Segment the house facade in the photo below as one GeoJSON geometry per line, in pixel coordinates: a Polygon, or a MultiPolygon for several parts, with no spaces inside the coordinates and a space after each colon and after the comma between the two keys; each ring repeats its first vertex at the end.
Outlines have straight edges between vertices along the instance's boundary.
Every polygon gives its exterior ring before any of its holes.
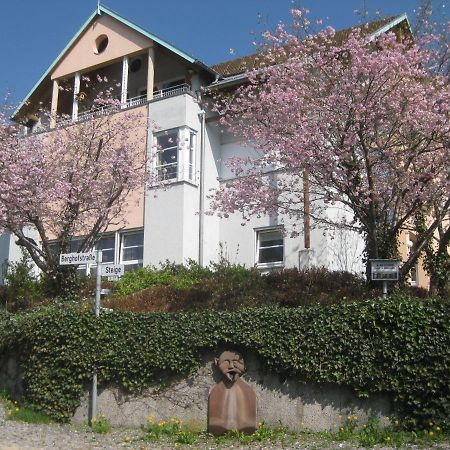
{"type": "MultiPolygon", "coordinates": [[[[206,213],[209,209],[208,193],[234,177],[225,163],[229,157],[255,151],[221,128],[215,113],[207,108],[204,88],[227,89],[243,82],[250,59],[243,58],[210,67],[160,38],[132,23],[102,5],[95,11],[31,90],[14,114],[14,120],[23,125],[25,134],[48,132],[58,127],[75,126],[77,122],[90,120],[97,114],[118,114],[133,109],[142,117],[141,144],[149,156],[157,146],[157,155],[150,158],[151,169],[164,183],[165,187],[150,186],[135,195],[139,202],[126,212],[126,226],[119,229],[110,228],[99,240],[96,247],[102,249],[104,263],[122,263],[129,270],[166,261],[182,263],[192,260],[204,266],[224,258],[231,262],[267,270],[280,268],[320,266],[359,273],[364,271],[362,260],[363,241],[358,234],[341,230],[323,230],[309,223],[297,237],[289,237],[289,220],[281,215],[254,218],[242,225],[242,217],[237,213],[225,219],[206,213]],[[97,111],[86,78],[104,77],[114,84],[115,93],[121,104],[120,109],[97,111]],[[37,107],[41,103],[51,112],[48,119],[38,114],[37,107]]],[[[13,235],[0,235],[0,264],[20,260],[20,252],[13,235]]],[[[377,34],[408,24],[405,15],[371,24],[370,33],[377,34]]],[[[330,215],[350,216],[348,212],[329,210],[330,215]]],[[[90,267],[80,266],[79,271],[89,273],[90,267]]],[[[33,238],[33,229],[28,231],[33,238]]],[[[76,251],[76,238],[73,247],[76,251]]]]}

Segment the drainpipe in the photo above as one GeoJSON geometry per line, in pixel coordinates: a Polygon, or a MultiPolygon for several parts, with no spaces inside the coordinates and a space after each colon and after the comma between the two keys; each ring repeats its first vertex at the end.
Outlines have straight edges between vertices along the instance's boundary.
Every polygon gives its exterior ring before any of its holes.
{"type": "Polygon", "coordinates": [[[199,118],[201,122],[200,139],[200,148],[199,187],[199,236],[198,259],[198,264],[202,267],[204,263],[203,259],[204,237],[204,181],[205,175],[204,171],[205,165],[205,118],[206,114],[204,110],[200,110],[198,114],[199,118]]]}

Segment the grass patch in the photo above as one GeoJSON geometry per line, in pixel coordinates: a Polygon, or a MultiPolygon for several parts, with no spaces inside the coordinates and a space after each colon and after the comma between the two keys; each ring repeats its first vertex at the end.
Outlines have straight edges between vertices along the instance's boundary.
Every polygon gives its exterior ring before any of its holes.
{"type": "Polygon", "coordinates": [[[102,434],[106,434],[107,433],[112,429],[111,425],[108,420],[104,414],[101,414],[97,417],[92,418],[91,423],[91,430],[96,433],[102,434]]]}
{"type": "Polygon", "coordinates": [[[25,405],[21,405],[16,401],[11,400],[9,395],[6,391],[2,390],[0,392],[0,402],[4,405],[7,419],[10,420],[28,423],[33,424],[50,424],[55,422],[51,417],[44,413],[36,410],[29,406],[25,405]]]}
{"type": "Polygon", "coordinates": [[[142,440],[146,441],[188,445],[217,445],[221,448],[230,447],[235,445],[274,444],[280,444],[285,448],[296,442],[309,443],[321,447],[335,444],[337,449],[339,443],[348,443],[358,447],[371,448],[381,445],[391,448],[397,448],[412,444],[428,448],[431,444],[449,442],[450,436],[436,424],[430,422],[428,428],[418,431],[404,431],[400,422],[396,419],[386,418],[387,425],[382,423],[378,418],[371,418],[367,423],[361,424],[356,416],[350,416],[345,419],[341,426],[334,431],[317,433],[306,431],[294,432],[281,425],[274,427],[268,427],[263,421],[252,435],[248,435],[236,430],[217,437],[195,427],[184,424],[180,420],[174,419],[167,421],[154,422],[154,417],[150,415],[147,426],[142,427],[143,433],[142,440]]]}

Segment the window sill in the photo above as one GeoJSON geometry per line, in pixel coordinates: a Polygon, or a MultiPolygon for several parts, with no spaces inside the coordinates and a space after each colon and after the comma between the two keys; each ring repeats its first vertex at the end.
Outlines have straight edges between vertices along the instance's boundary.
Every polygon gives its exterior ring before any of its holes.
{"type": "Polygon", "coordinates": [[[256,268],[259,269],[265,270],[276,269],[284,268],[285,266],[284,262],[274,262],[272,263],[256,263],[256,268]]]}
{"type": "Polygon", "coordinates": [[[192,181],[186,180],[181,180],[176,179],[172,180],[168,180],[149,184],[149,189],[161,189],[161,188],[165,189],[172,186],[176,185],[187,184],[193,187],[198,188],[198,184],[192,181]]]}

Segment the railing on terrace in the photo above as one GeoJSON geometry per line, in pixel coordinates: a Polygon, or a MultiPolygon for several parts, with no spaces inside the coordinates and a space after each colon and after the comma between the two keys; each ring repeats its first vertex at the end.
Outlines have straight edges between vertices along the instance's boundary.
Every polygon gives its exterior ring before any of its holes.
{"type": "MultiPolygon", "coordinates": [[[[58,120],[57,124],[57,128],[64,127],[74,123],[89,120],[95,117],[101,117],[121,110],[143,105],[147,103],[147,95],[146,94],[128,99],[126,103],[108,105],[94,108],[83,112],[79,112],[76,118],[69,117],[58,120]]],[[[154,91],[153,95],[153,99],[160,99],[180,95],[186,93],[194,94],[189,84],[181,84],[171,87],[154,91]]]]}
{"type": "Polygon", "coordinates": [[[171,87],[160,90],[155,90],[153,94],[153,99],[158,99],[173,96],[180,95],[184,93],[193,93],[192,89],[191,91],[191,86],[187,84],[182,84],[171,87]]]}

